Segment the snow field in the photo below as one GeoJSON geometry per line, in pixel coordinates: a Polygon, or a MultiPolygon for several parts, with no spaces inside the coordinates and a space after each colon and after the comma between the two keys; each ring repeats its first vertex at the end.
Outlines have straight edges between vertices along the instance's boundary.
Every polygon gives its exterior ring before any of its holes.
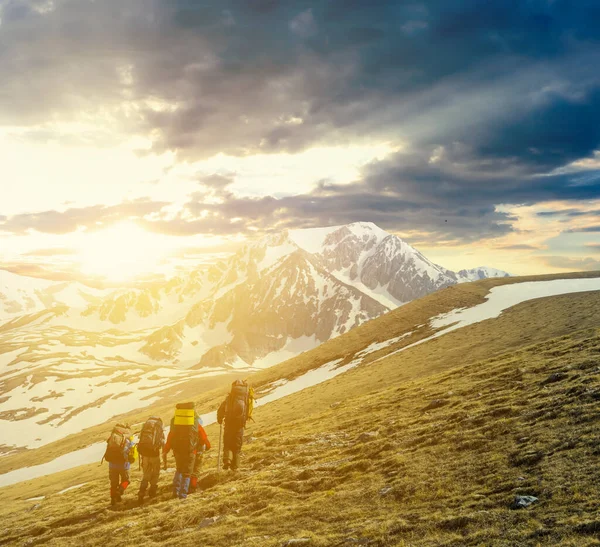
{"type": "Polygon", "coordinates": [[[433,328],[444,328],[443,334],[471,324],[498,317],[504,310],[529,300],[540,298],[580,292],[600,290],[600,278],[588,278],[586,279],[563,279],[548,281],[540,281],[508,284],[492,288],[485,302],[471,308],[454,310],[446,314],[433,318],[430,323],[433,328]]]}
{"type": "Polygon", "coordinates": [[[492,288],[488,294],[485,302],[470,308],[459,308],[432,318],[429,323],[432,328],[441,330],[426,338],[397,350],[378,359],[378,361],[459,329],[485,320],[497,318],[504,310],[533,299],[590,291],[600,290],[600,277],[598,278],[574,279],[564,279],[545,281],[514,283],[492,288]]]}

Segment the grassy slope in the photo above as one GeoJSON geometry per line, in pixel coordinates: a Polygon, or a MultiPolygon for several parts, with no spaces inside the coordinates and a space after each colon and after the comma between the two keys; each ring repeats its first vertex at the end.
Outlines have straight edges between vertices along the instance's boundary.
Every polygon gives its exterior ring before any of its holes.
{"type": "MultiPolygon", "coordinates": [[[[599,277],[600,272],[583,272],[583,273],[492,279],[451,287],[410,303],[299,356],[274,367],[251,375],[250,380],[257,390],[281,378],[293,378],[332,360],[352,356],[373,342],[386,340],[411,331],[415,333],[397,345],[378,352],[369,358],[377,358],[396,348],[411,344],[433,333],[427,324],[431,317],[461,307],[469,307],[482,302],[491,288],[516,282],[559,279],[571,277],[599,277]]],[[[465,362],[465,358],[482,358],[493,351],[497,352],[559,335],[579,327],[589,314],[593,302],[583,299],[582,308],[571,310],[573,315],[567,316],[562,312],[549,311],[554,315],[552,321],[547,321],[546,314],[525,314],[519,329],[512,324],[504,325],[498,330],[502,334],[493,342],[495,327],[491,326],[481,336],[486,338],[486,345],[475,344],[470,333],[472,327],[458,331],[462,335],[448,343],[446,337],[427,345],[427,351],[410,350],[411,368],[401,367],[394,371],[392,379],[380,373],[379,383],[404,380],[421,372],[426,374],[465,362]]],[[[172,389],[160,395],[164,398],[161,402],[114,419],[111,423],[121,419],[133,424],[142,422],[151,414],[158,414],[167,422],[170,418],[175,400],[194,399],[203,413],[215,410],[227,391],[232,377],[228,375],[189,382],[172,393],[172,389]]],[[[25,451],[0,459],[0,473],[49,461],[61,455],[105,439],[108,426],[98,425],[37,450],[25,451]]],[[[370,370],[365,376],[365,381],[372,385],[370,370]]]]}
{"type": "MultiPolygon", "coordinates": [[[[373,364],[362,367],[329,382],[256,410],[257,421],[249,430],[257,439],[245,447],[244,471],[237,476],[208,472],[203,480],[204,492],[183,503],[169,499],[167,479],[163,477],[160,500],[141,510],[132,502],[116,512],[107,508],[106,467],[90,466],[0,490],[0,543],[64,545],[98,545],[110,536],[122,544],[134,544],[148,537],[155,544],[278,545],[290,537],[310,537],[314,545],[358,544],[363,539],[374,545],[536,545],[596,545],[600,522],[596,517],[599,494],[597,466],[599,428],[595,421],[600,403],[600,294],[590,293],[532,301],[513,308],[497,319],[468,327],[373,364]],[[507,508],[516,493],[538,495],[540,503],[518,512],[507,508]],[[60,488],[90,480],[82,489],[58,495],[60,488]],[[214,525],[199,528],[204,518],[221,516],[214,525]],[[21,501],[36,494],[50,496],[42,502],[21,501]],[[379,435],[364,442],[358,439],[365,430],[379,435]],[[438,408],[425,409],[433,401],[441,401],[438,408]]],[[[383,340],[397,333],[377,330],[383,340]]],[[[206,467],[214,469],[214,452],[206,467]]],[[[134,489],[140,479],[134,472],[134,489]]]]}

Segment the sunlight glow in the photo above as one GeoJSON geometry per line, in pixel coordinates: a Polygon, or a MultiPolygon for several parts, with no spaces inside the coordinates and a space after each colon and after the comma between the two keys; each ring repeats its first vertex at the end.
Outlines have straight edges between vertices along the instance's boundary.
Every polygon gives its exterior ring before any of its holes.
{"type": "Polygon", "coordinates": [[[81,263],[81,272],[86,274],[104,277],[112,281],[130,280],[140,276],[152,274],[159,269],[159,265],[173,248],[172,244],[159,236],[147,232],[133,222],[122,222],[109,228],[91,233],[83,233],[78,247],[81,263]]]}

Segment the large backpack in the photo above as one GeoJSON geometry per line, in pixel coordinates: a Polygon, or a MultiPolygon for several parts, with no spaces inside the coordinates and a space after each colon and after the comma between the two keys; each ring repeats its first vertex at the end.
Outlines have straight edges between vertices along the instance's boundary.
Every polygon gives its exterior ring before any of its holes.
{"type": "Polygon", "coordinates": [[[180,403],[176,405],[175,415],[171,422],[171,432],[173,450],[179,452],[193,452],[196,448],[198,444],[198,435],[199,419],[195,412],[195,407],[193,402],[191,403],[180,403]]]}
{"type": "Polygon", "coordinates": [[[117,424],[113,429],[107,441],[107,447],[103,458],[110,463],[119,464],[125,463],[126,459],[125,453],[125,447],[131,436],[131,431],[128,426],[121,424],[117,424]]]}
{"type": "Polygon", "coordinates": [[[139,435],[138,452],[141,456],[148,457],[155,457],[160,456],[160,450],[164,442],[163,431],[163,423],[160,417],[152,416],[145,422],[139,435]]]}
{"type": "Polygon", "coordinates": [[[246,381],[237,380],[232,383],[232,387],[227,402],[225,419],[230,422],[241,422],[244,426],[249,418],[251,420],[254,401],[254,394],[253,390],[246,381]]]}

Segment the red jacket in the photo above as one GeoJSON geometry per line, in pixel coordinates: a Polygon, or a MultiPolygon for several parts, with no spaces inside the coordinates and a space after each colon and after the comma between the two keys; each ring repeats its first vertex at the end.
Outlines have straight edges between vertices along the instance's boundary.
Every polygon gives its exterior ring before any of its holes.
{"type": "MultiPolygon", "coordinates": [[[[205,445],[205,450],[208,450],[212,447],[206,433],[202,425],[198,425],[198,437],[199,441],[197,446],[205,445]]],[[[163,449],[163,454],[166,455],[171,450],[172,434],[172,430],[170,430],[167,439],[166,443],[163,449]]],[[[198,452],[194,449],[194,453],[198,452]]]]}

